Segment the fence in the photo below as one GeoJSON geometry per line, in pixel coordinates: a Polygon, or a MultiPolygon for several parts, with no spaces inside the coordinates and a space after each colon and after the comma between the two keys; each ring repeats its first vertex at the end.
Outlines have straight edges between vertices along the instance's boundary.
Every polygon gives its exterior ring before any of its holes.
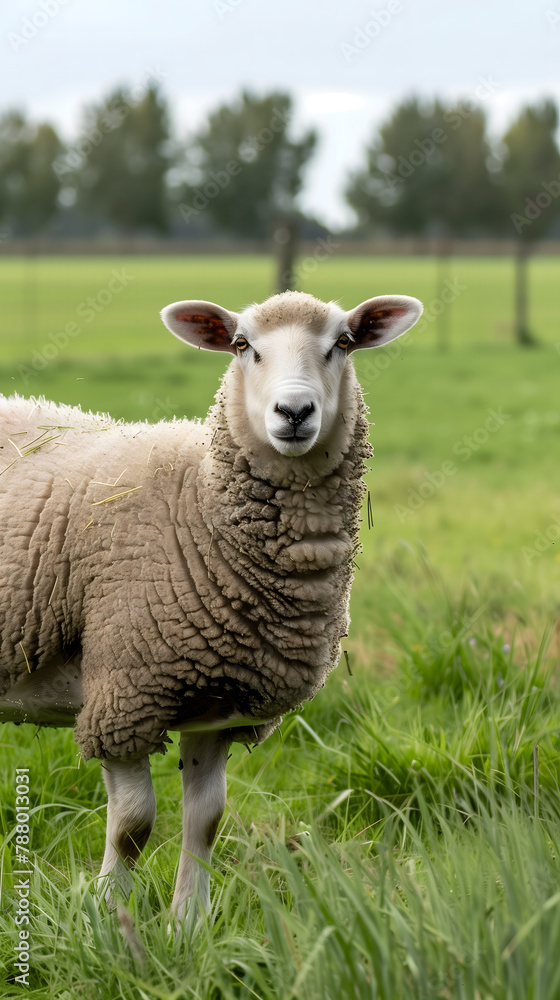
{"type": "MultiPolygon", "coordinates": [[[[271,243],[265,241],[216,239],[208,240],[175,240],[151,238],[87,239],[24,239],[11,238],[0,241],[0,256],[67,256],[123,256],[144,255],[197,256],[259,254],[272,251],[271,243]]],[[[436,256],[440,255],[463,256],[513,256],[516,252],[518,244],[515,240],[445,240],[418,238],[355,240],[336,234],[337,256],[436,256]]],[[[531,255],[544,256],[560,255],[560,239],[531,243],[531,255]]],[[[300,245],[300,254],[305,256],[313,252],[317,241],[304,240],[300,245]]]]}

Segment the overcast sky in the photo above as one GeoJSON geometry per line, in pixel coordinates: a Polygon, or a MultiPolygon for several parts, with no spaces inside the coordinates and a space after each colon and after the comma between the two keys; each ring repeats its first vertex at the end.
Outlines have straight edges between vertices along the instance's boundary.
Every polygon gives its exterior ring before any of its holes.
{"type": "Polygon", "coordinates": [[[51,120],[68,139],[79,127],[79,110],[84,102],[98,99],[117,84],[141,85],[149,73],[158,76],[173,108],[175,128],[180,135],[192,130],[215,104],[236,94],[243,86],[260,93],[276,88],[292,92],[296,105],[293,133],[312,123],[318,128],[322,142],[310,168],[303,207],[336,225],[351,220],[341,193],[347,171],[362,162],[364,145],[395,103],[406,95],[477,97],[488,111],[493,131],[502,130],[522,103],[550,93],[560,101],[560,0],[273,0],[48,0],[4,0],[0,14],[0,108],[21,107],[34,119],[51,120]]]}

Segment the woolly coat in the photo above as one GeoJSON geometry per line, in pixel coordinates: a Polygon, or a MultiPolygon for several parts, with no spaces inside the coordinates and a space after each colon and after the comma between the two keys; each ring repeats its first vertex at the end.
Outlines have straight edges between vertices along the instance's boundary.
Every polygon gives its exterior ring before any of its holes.
{"type": "Polygon", "coordinates": [[[242,742],[261,742],[278,725],[281,715],[314,695],[340,657],[340,639],[349,629],[348,607],[364,487],[361,479],[370,450],[365,406],[351,361],[346,364],[342,382],[340,418],[329,440],[298,459],[281,456],[271,447],[256,448],[245,423],[240,362],[232,360],[206,420],[126,424],[69,407],[15,397],[0,400],[0,697],[30,672],[46,670],[55,662],[81,672],[83,706],[76,720],[76,738],[84,757],[137,756],[164,750],[167,733],[200,718],[224,729],[233,715],[246,721],[226,735],[242,742]]]}

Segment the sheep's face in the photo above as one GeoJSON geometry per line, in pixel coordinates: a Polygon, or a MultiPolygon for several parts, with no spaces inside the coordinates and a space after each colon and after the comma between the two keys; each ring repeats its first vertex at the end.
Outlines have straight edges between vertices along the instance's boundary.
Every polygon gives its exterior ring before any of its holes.
{"type": "Polygon", "coordinates": [[[344,370],[352,350],[383,345],[407,331],[420,317],[423,305],[416,299],[404,296],[384,296],[369,300],[347,313],[334,303],[326,304],[305,293],[288,292],[274,296],[261,305],[252,306],[238,315],[211,303],[198,301],[173,303],[162,311],[162,319],[171,332],[194,346],[212,350],[226,350],[237,356],[243,376],[245,410],[253,432],[260,441],[270,444],[279,454],[301,457],[318,443],[325,444],[337,422],[343,419],[340,396],[344,370]]]}

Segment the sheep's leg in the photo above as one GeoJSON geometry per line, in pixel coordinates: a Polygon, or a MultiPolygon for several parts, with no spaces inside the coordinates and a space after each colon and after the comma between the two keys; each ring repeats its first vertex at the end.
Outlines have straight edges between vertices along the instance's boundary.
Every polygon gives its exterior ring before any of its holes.
{"type": "Polygon", "coordinates": [[[213,840],[224,809],[226,796],[226,768],[229,744],[220,734],[215,732],[183,734],[180,741],[180,750],[183,767],[182,775],[183,789],[183,828],[182,849],[172,907],[174,913],[179,922],[184,917],[188,899],[198,896],[205,911],[210,908],[210,881],[208,869],[198,863],[198,859],[209,865],[211,858],[213,840]]]}
{"type": "MultiPolygon", "coordinates": [[[[99,878],[112,874],[125,896],[130,889],[130,878],[125,864],[132,868],[148,839],[156,819],[156,803],[151,779],[149,758],[147,756],[139,760],[129,761],[112,758],[103,761],[103,774],[108,796],[107,834],[105,852],[99,878]]],[[[110,896],[109,879],[105,885],[105,892],[110,896]]]]}

